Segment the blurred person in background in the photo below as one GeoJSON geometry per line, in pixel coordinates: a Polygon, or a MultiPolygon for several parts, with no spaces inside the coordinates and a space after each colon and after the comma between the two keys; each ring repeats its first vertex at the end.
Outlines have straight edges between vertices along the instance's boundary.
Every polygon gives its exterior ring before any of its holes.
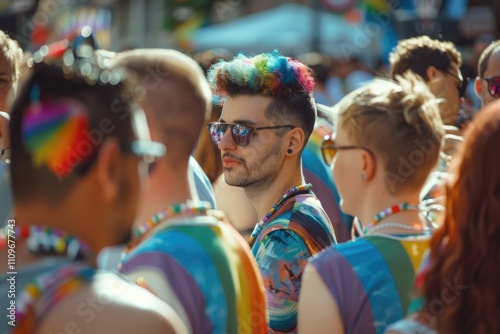
{"type": "Polygon", "coordinates": [[[477,71],[478,75],[475,80],[475,91],[481,102],[481,106],[483,107],[499,98],[500,96],[500,41],[495,41],[485,48],[479,59],[477,66],[477,71]]]}
{"type": "Polygon", "coordinates": [[[150,83],[151,68],[167,75],[152,85],[145,87],[145,94],[139,102],[146,113],[152,138],[168,146],[168,154],[160,160],[151,173],[143,189],[138,219],[139,224],[134,227],[133,240],[125,249],[120,270],[139,284],[146,287],[174,308],[183,320],[190,333],[266,333],[268,320],[263,283],[255,262],[245,241],[229,224],[209,214],[210,204],[196,199],[194,185],[190,178],[190,156],[197,142],[200,132],[209,116],[212,104],[210,87],[202,71],[195,61],[175,50],[157,49],[137,49],[120,54],[114,66],[123,66],[138,77],[142,83],[150,83]]]}
{"type": "Polygon", "coordinates": [[[141,180],[148,173],[148,164],[164,154],[165,146],[150,140],[143,112],[134,105],[128,88],[129,82],[119,70],[111,72],[92,65],[97,63],[95,54],[90,52],[83,59],[76,56],[80,47],[75,44],[74,49],[66,48],[56,50],[48,48],[35,54],[32,63],[32,71],[14,104],[10,125],[11,155],[10,168],[14,198],[14,213],[0,236],[0,256],[4,259],[11,258],[11,249],[15,248],[15,264],[1,261],[0,302],[3,310],[8,310],[7,320],[0,322],[0,333],[42,333],[68,331],[107,333],[188,333],[173,309],[152,294],[111,272],[95,272],[96,256],[104,247],[129,241],[138,202],[141,180]],[[89,65],[90,73],[81,73],[80,68],[89,65]],[[63,53],[66,65],[58,64],[63,53]],[[111,107],[118,100],[119,111],[111,107]],[[13,284],[15,293],[11,295],[13,284]]]}
{"type": "Polygon", "coordinates": [[[452,43],[432,39],[427,36],[420,36],[399,41],[398,45],[390,55],[390,78],[395,79],[396,75],[403,75],[405,72],[410,71],[420,76],[427,84],[431,92],[438,98],[442,99],[440,106],[440,113],[447,133],[456,135],[460,134],[457,124],[463,96],[467,84],[461,74],[460,69],[462,62],[461,56],[452,43]]]}
{"type": "Polygon", "coordinates": [[[229,62],[221,62],[212,66],[208,76],[214,94],[221,99],[223,106],[220,121],[209,124],[210,135],[221,151],[225,180],[230,185],[242,187],[257,212],[258,221],[250,238],[250,245],[263,278],[266,290],[271,329],[276,333],[296,333],[297,304],[302,273],[308,258],[337,241],[329,218],[311,189],[311,184],[305,183],[302,167],[302,153],[313,130],[316,118],[316,106],[312,95],[314,80],[311,70],[304,64],[275,52],[249,57],[241,54],[229,62]]]}
{"type": "Polygon", "coordinates": [[[23,53],[17,42],[9,37],[5,32],[0,30],[0,162],[8,159],[10,146],[8,131],[8,124],[10,108],[9,106],[17,91],[18,80],[20,76],[21,63],[23,59],[23,53]]]}
{"type": "Polygon", "coordinates": [[[467,87],[467,82],[462,76],[460,69],[462,62],[461,54],[456,49],[453,43],[434,40],[427,36],[420,36],[399,41],[396,47],[389,57],[390,65],[390,78],[395,79],[397,75],[402,75],[409,71],[419,76],[425,81],[433,95],[441,101],[439,107],[446,134],[439,162],[422,191],[422,198],[429,200],[431,205],[437,204],[441,205],[440,201],[444,198],[444,190],[443,185],[447,176],[447,170],[462,141],[461,133],[458,122],[464,93],[467,87]]]}
{"type": "Polygon", "coordinates": [[[412,301],[410,311],[417,311],[404,320],[393,325],[387,333],[424,334],[447,333],[499,333],[500,293],[497,270],[500,259],[500,163],[500,155],[497,154],[500,141],[500,101],[494,101],[482,109],[466,129],[463,146],[460,151],[454,167],[453,177],[447,185],[446,212],[442,226],[434,233],[431,242],[430,254],[424,263],[416,281],[416,298],[412,301]]]}
{"type": "Polygon", "coordinates": [[[304,273],[299,302],[298,328],[300,333],[383,333],[386,326],[403,318],[406,312],[414,275],[428,246],[432,228],[420,208],[419,192],[438,159],[443,131],[437,103],[425,84],[413,76],[399,78],[399,82],[378,79],[346,96],[338,105],[335,136],[326,139],[321,146],[326,163],[331,164],[341,199],[341,207],[343,211],[359,219],[363,227],[357,240],[332,246],[311,259],[304,273]],[[400,161],[414,161],[415,152],[419,152],[419,164],[410,173],[402,174],[407,171],[400,161]]]}

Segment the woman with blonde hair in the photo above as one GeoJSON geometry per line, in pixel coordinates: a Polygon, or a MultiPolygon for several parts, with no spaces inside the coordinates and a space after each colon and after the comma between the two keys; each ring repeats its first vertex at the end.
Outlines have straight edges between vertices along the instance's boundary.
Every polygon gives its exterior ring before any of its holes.
{"type": "Polygon", "coordinates": [[[386,326],[404,318],[415,273],[429,244],[430,235],[433,228],[419,206],[419,194],[430,172],[436,165],[443,136],[442,124],[437,103],[424,83],[412,76],[408,76],[396,82],[378,79],[346,96],[338,105],[335,138],[327,137],[321,146],[325,161],[332,166],[332,172],[341,198],[340,205],[344,212],[356,217],[364,227],[360,231],[363,236],[354,241],[332,246],[310,260],[304,274],[299,304],[299,333],[382,333],[386,326]]]}

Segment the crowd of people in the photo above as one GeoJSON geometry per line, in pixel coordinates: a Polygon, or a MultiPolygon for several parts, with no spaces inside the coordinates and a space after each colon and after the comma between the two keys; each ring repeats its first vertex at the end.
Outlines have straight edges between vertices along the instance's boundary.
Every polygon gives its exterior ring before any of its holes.
{"type": "Polygon", "coordinates": [[[495,268],[500,260],[500,156],[494,151],[500,140],[500,41],[492,41],[480,55],[473,87],[484,108],[466,123],[459,118],[468,84],[461,71],[462,57],[453,44],[421,36],[400,41],[389,57],[389,77],[363,76],[366,80],[338,98],[329,93],[329,63],[321,54],[311,53],[296,59],[275,51],[251,56],[215,50],[192,57],[172,49],[137,49],[116,53],[96,50],[91,34],[49,44],[25,58],[17,43],[0,30],[0,226],[0,307],[2,311],[1,333],[495,333],[500,332],[500,297],[495,268]]]}

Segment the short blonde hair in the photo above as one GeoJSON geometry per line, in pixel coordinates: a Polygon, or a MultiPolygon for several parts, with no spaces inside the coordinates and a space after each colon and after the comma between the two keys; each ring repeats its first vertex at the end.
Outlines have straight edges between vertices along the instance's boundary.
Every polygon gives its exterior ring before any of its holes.
{"type": "Polygon", "coordinates": [[[444,135],[443,124],[439,113],[438,102],[430,92],[426,84],[414,75],[408,73],[403,77],[397,77],[398,82],[385,79],[376,79],[346,96],[337,106],[337,126],[345,129],[349,137],[356,145],[360,145],[369,149],[380,159],[386,174],[387,189],[392,195],[408,189],[422,188],[430,172],[436,166],[444,135]]]}
{"type": "Polygon", "coordinates": [[[5,57],[11,68],[12,72],[12,85],[16,84],[19,78],[19,74],[22,60],[23,60],[23,52],[18,43],[14,40],[9,37],[4,31],[0,30],[0,53],[5,57]]]}

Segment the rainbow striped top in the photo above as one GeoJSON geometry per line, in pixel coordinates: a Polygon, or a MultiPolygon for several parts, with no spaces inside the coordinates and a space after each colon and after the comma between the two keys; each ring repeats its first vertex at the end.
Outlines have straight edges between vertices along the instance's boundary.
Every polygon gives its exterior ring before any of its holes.
{"type": "Polygon", "coordinates": [[[191,333],[267,333],[268,319],[263,285],[257,267],[246,242],[232,226],[207,215],[187,218],[174,218],[131,251],[124,260],[122,271],[130,278],[136,279],[140,277],[144,278],[149,288],[178,312],[191,333]]]}
{"type": "Polygon", "coordinates": [[[338,306],[345,333],[373,333],[382,334],[387,326],[402,319],[406,314],[408,307],[415,275],[429,246],[430,234],[428,235],[406,235],[396,236],[376,235],[366,236],[353,241],[328,248],[310,261],[322,278],[338,306]]]}

